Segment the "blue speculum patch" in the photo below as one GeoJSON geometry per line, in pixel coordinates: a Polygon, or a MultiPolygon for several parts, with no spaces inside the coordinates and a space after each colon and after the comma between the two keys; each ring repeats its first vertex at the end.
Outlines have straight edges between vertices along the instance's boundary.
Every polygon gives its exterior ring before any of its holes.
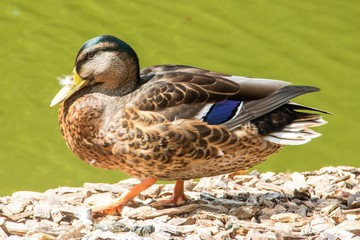
{"type": "Polygon", "coordinates": [[[206,116],[203,117],[203,121],[207,122],[210,124],[214,125],[223,123],[233,118],[236,113],[237,113],[238,109],[242,102],[243,101],[231,100],[225,100],[227,101],[220,102],[213,105],[209,110],[209,111],[206,116]]]}

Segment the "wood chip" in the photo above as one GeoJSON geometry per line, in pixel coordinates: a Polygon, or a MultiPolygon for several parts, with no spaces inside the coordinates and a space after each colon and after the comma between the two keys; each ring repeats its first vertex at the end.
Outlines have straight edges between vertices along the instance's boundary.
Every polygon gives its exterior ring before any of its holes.
{"type": "Polygon", "coordinates": [[[162,231],[169,232],[173,234],[187,234],[195,231],[198,227],[194,225],[176,226],[170,225],[170,224],[153,221],[148,221],[152,224],[153,224],[156,229],[161,229],[162,231]]]}
{"type": "Polygon", "coordinates": [[[7,232],[9,232],[11,234],[19,235],[23,236],[24,235],[30,230],[25,224],[12,222],[7,221],[4,225],[5,228],[7,232]]]}
{"type": "Polygon", "coordinates": [[[56,240],[56,237],[53,236],[48,234],[42,233],[34,233],[30,232],[30,233],[26,235],[27,238],[33,240],[33,239],[40,240],[56,240]]]}
{"type": "Polygon", "coordinates": [[[290,191],[285,191],[287,190],[274,184],[262,182],[263,181],[258,181],[260,182],[257,182],[255,186],[259,188],[260,189],[264,190],[268,190],[280,193],[292,194],[292,192],[290,191]]]}
{"type": "Polygon", "coordinates": [[[102,193],[94,194],[86,198],[85,197],[84,203],[90,205],[94,206],[97,205],[104,204],[105,202],[109,202],[113,200],[114,198],[112,192],[106,192],[102,193]]]}
{"type": "Polygon", "coordinates": [[[5,217],[0,216],[0,226],[4,225],[4,223],[5,223],[7,218],[5,217]]]}
{"type": "Polygon", "coordinates": [[[310,222],[311,227],[311,231],[315,233],[323,232],[324,230],[335,227],[335,222],[328,218],[322,218],[318,217],[314,219],[310,222]]]}
{"type": "Polygon", "coordinates": [[[174,208],[163,209],[161,210],[156,210],[155,208],[148,206],[141,207],[127,211],[123,212],[123,215],[130,218],[137,219],[149,219],[157,217],[164,215],[172,216],[177,215],[179,215],[191,212],[198,208],[200,206],[197,204],[189,204],[191,205],[186,205],[174,208]]]}
{"type": "Polygon", "coordinates": [[[39,201],[46,198],[45,194],[44,193],[29,191],[17,191],[19,192],[15,192],[12,194],[12,198],[19,199],[17,198],[30,199],[33,201],[39,201]]]}
{"type": "Polygon", "coordinates": [[[177,217],[170,219],[167,223],[171,225],[176,226],[182,225],[187,222],[187,218],[177,217]]]}
{"type": "Polygon", "coordinates": [[[46,219],[50,219],[51,217],[49,205],[44,203],[45,204],[38,204],[34,206],[34,216],[35,218],[46,219]]]}
{"type": "Polygon", "coordinates": [[[304,175],[300,173],[296,172],[293,172],[291,175],[291,180],[294,182],[298,182],[305,183],[306,181],[306,179],[304,175]]]}
{"type": "Polygon", "coordinates": [[[8,234],[0,227],[0,239],[7,239],[8,238],[8,234]]]}
{"type": "Polygon", "coordinates": [[[140,195],[143,196],[144,200],[146,198],[154,198],[160,195],[161,192],[165,185],[163,184],[156,184],[154,185],[153,185],[149,188],[142,192],[140,195]]]}
{"type": "Polygon", "coordinates": [[[357,192],[357,193],[350,195],[347,200],[347,204],[349,208],[360,208],[360,192],[357,192]]]}
{"type": "Polygon", "coordinates": [[[256,205],[252,205],[254,206],[243,206],[230,209],[229,214],[232,215],[236,216],[239,219],[250,219],[255,216],[254,215],[260,211],[260,207],[256,205]]]}
{"type": "Polygon", "coordinates": [[[20,213],[9,216],[13,221],[17,221],[23,219],[25,219],[29,217],[34,216],[34,212],[32,209],[31,211],[27,211],[21,212],[20,213]]]}
{"type": "Polygon", "coordinates": [[[360,236],[360,221],[352,220],[346,220],[335,227],[336,229],[340,229],[345,230],[354,234],[358,236],[360,236]]]}
{"type": "Polygon", "coordinates": [[[128,184],[125,183],[127,182],[121,182],[117,184],[110,184],[88,183],[84,183],[84,188],[94,190],[98,192],[107,192],[118,193],[122,193],[129,190],[131,187],[141,182],[134,180],[136,179],[131,179],[131,181],[127,181],[130,183],[128,184]]]}
{"type": "Polygon", "coordinates": [[[293,213],[281,213],[274,215],[270,217],[270,219],[277,222],[288,223],[294,223],[297,219],[301,218],[301,216],[297,214],[293,213]]]}

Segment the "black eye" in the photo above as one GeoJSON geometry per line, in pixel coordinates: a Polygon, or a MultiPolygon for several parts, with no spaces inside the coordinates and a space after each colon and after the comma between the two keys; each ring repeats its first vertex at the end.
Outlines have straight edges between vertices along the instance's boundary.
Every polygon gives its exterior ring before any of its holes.
{"type": "Polygon", "coordinates": [[[95,53],[92,51],[91,51],[87,53],[86,56],[87,59],[92,59],[94,57],[95,53]]]}

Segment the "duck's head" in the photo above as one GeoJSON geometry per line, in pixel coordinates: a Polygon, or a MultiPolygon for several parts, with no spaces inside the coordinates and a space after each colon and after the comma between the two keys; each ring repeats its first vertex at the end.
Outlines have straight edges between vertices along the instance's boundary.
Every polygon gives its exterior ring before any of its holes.
{"type": "Polygon", "coordinates": [[[119,96],[124,95],[136,89],[139,79],[139,65],[137,56],[135,52],[128,44],[113,36],[107,35],[102,35],[89,40],[83,44],[76,57],[75,64],[72,75],[72,80],[71,84],[66,84],[58,93],[51,102],[50,107],[55,105],[64,101],[77,92],[82,91],[85,93],[92,93],[96,92],[114,96],[119,96]]]}

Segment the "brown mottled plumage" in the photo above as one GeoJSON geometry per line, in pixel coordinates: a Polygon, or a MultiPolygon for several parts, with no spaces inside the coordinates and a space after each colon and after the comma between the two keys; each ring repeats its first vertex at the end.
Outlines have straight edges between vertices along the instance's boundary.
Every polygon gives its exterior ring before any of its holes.
{"type": "Polygon", "coordinates": [[[165,65],[149,67],[140,71],[137,57],[131,46],[112,36],[101,36],[90,40],[83,45],[77,56],[73,76],[73,83],[67,86],[54,99],[51,106],[63,101],[59,110],[59,122],[62,133],[70,149],[81,159],[96,167],[121,170],[129,175],[144,180],[126,196],[110,204],[94,208],[93,211],[108,212],[120,211],[126,203],[140,192],[153,184],[157,179],[166,180],[177,180],[173,199],[168,202],[178,203],[185,199],[182,180],[219,175],[249,168],[263,161],[271,154],[281,149],[284,144],[304,144],[319,135],[308,128],[325,123],[319,115],[298,110],[324,111],[295,104],[289,102],[292,98],[305,93],[317,91],[316,87],[300,86],[292,86],[285,82],[276,80],[253,79],[222,74],[198,68],[178,65],[165,65]]]}

